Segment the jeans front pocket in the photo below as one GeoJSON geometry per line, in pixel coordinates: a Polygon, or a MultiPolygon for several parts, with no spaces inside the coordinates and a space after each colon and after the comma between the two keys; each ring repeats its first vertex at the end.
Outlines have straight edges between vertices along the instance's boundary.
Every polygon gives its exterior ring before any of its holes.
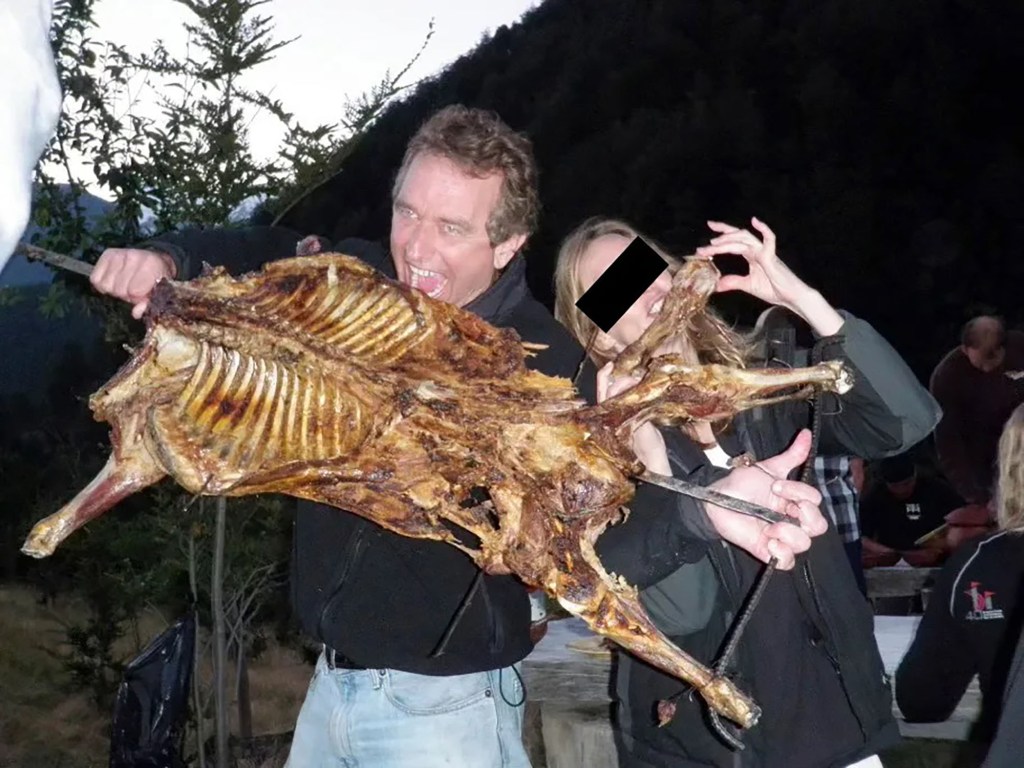
{"type": "Polygon", "coordinates": [[[421,675],[388,669],[383,682],[383,690],[391,704],[407,714],[420,715],[431,715],[457,711],[493,697],[487,673],[475,673],[446,677],[421,675]]]}

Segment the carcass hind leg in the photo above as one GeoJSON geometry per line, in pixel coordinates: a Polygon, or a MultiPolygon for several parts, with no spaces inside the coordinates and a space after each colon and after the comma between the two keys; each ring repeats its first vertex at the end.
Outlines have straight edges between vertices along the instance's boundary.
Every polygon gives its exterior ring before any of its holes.
{"type": "Polygon", "coordinates": [[[601,567],[593,547],[582,540],[575,557],[565,559],[568,547],[564,544],[555,548],[561,555],[561,567],[556,566],[553,595],[566,610],[584,620],[596,632],[609,638],[648,663],[692,685],[714,710],[745,728],[751,727],[757,723],[761,713],[758,705],[725,677],[717,675],[682,651],[654,626],[640,602],[636,590],[620,580],[614,579],[601,567]]]}
{"type": "Polygon", "coordinates": [[[96,518],[127,497],[163,478],[166,474],[140,442],[133,449],[122,452],[114,450],[104,467],[88,486],[57,512],[36,523],[22,547],[21,552],[36,558],[42,558],[51,555],[62,542],[77,529],[96,518]]]}

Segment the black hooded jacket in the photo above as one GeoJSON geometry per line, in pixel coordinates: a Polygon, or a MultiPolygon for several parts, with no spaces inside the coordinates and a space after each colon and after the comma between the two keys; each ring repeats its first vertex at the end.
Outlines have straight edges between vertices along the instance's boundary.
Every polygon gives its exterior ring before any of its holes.
{"type": "Polygon", "coordinates": [[[1021,599],[1024,582],[1024,537],[1019,530],[1002,530],[966,543],[957,549],[945,563],[936,579],[927,608],[913,640],[896,673],[896,699],[907,722],[939,722],[950,718],[975,674],[979,679],[982,701],[981,713],[971,730],[971,740],[991,742],[1001,713],[1002,700],[1013,656],[1024,620],[1024,603],[1021,599]]]}

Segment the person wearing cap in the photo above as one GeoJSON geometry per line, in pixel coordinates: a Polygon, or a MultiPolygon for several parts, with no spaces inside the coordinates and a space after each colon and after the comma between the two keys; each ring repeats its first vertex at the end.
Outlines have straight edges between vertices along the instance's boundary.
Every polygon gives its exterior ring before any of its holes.
{"type": "MultiPolygon", "coordinates": [[[[948,514],[962,506],[963,502],[951,487],[941,480],[921,474],[908,454],[902,454],[880,461],[880,480],[863,496],[860,509],[863,547],[868,562],[877,557],[921,549],[923,545],[919,540],[944,525],[948,514]]],[[[942,551],[945,547],[943,537],[934,546],[942,551]]]]}

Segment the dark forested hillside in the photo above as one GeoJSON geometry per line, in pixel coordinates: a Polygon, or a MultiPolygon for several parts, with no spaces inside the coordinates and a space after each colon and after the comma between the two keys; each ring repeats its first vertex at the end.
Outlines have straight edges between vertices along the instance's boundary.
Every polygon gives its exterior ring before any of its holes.
{"type": "MultiPolygon", "coordinates": [[[[1024,3],[963,0],[705,0],[547,0],[511,28],[502,27],[472,52],[388,110],[338,175],[289,212],[284,222],[307,232],[385,237],[389,221],[389,190],[405,141],[431,111],[452,101],[490,108],[533,137],[542,173],[543,226],[530,247],[530,280],[539,297],[549,300],[551,263],[559,239],[585,216],[601,213],[625,217],[675,249],[690,249],[705,239],[707,217],[745,224],[755,214],[777,229],[783,258],[834,301],[872,320],[896,343],[922,377],[951,344],[962,321],[979,309],[1001,310],[1013,324],[1022,320],[1017,294],[1024,275],[1021,187],[1024,170],[1019,82],[1024,69],[1024,3]]],[[[745,320],[755,307],[743,302],[726,301],[726,309],[745,320]]]]}
{"type": "Polygon", "coordinates": [[[44,401],[52,395],[41,383],[46,382],[63,360],[68,347],[91,350],[102,337],[102,327],[99,318],[84,314],[77,302],[69,302],[68,311],[62,316],[47,316],[39,307],[47,295],[48,285],[34,285],[9,289],[18,300],[14,303],[0,307],[0,397],[21,394],[38,401],[44,401]]]}

